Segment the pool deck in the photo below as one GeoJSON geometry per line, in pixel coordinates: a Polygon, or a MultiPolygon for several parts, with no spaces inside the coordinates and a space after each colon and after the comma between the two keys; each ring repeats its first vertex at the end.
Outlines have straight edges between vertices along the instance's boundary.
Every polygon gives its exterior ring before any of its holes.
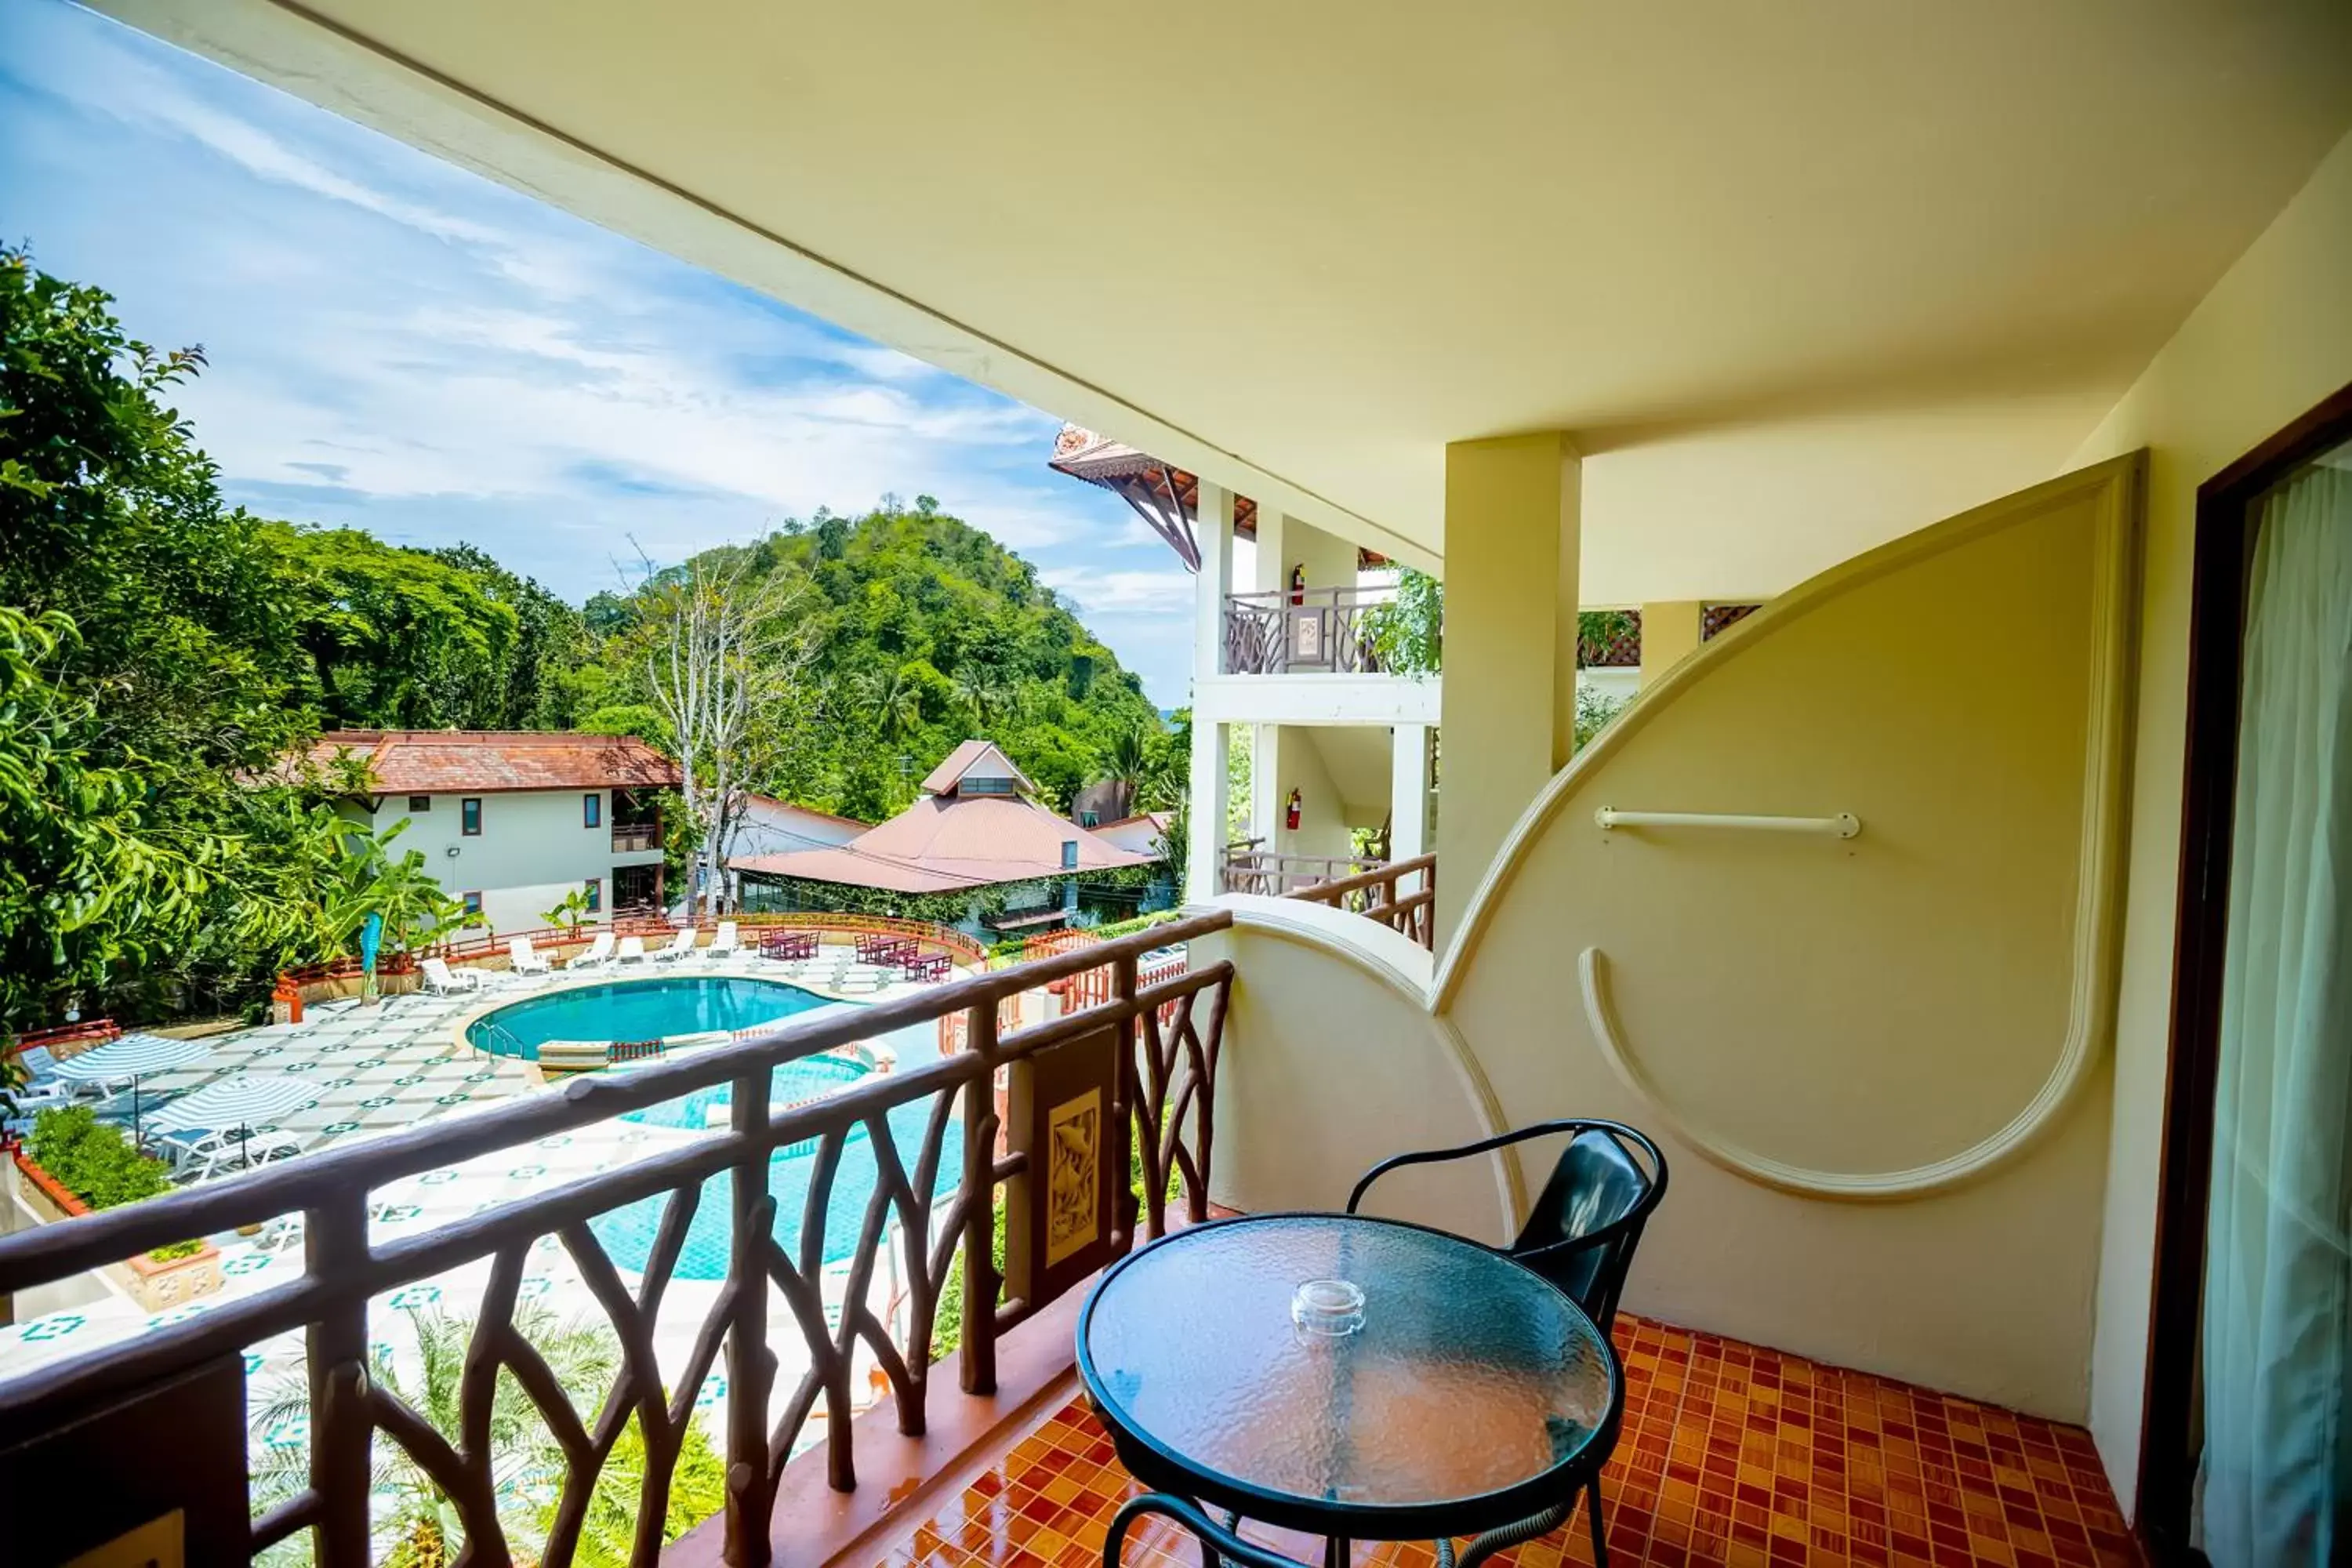
{"type": "MultiPolygon", "coordinates": [[[[496,1005],[593,981],[719,974],[785,981],[839,1001],[865,1001],[926,989],[856,959],[848,945],[824,945],[814,960],[785,962],[751,954],[528,977],[487,971],[482,994],[401,994],[367,1008],[344,1001],[310,1009],[302,1024],[267,1026],[218,1037],[206,1063],[142,1079],[142,1094],[175,1093],[244,1072],[289,1073],[318,1083],[319,1098],[275,1124],[310,1152],[443,1117],[470,1115],[544,1087],[531,1063],[478,1053],[463,1045],[462,1024],[496,1005]]],[[[373,1243],[419,1234],[528,1194],[553,1189],[710,1134],[616,1120],[426,1173],[378,1190],[371,1206],[373,1243]]],[[[152,1315],[111,1289],[0,1329],[0,1377],[179,1321],[299,1277],[304,1266],[299,1238],[265,1235],[213,1237],[222,1252],[223,1290],[171,1311],[152,1315]]],[[[486,1259],[372,1300],[370,1324],[382,1353],[403,1363],[414,1355],[412,1312],[472,1313],[488,1278],[486,1259]]],[[[602,1313],[562,1243],[551,1236],[537,1242],[521,1292],[563,1319],[602,1320],[602,1313]]],[[[677,1279],[665,1294],[655,1339],[665,1371],[683,1368],[719,1282],[677,1279]]],[[[303,1349],[299,1332],[252,1347],[247,1358],[257,1409],[276,1391],[300,1385],[303,1349]]],[[[772,1341],[792,1376],[800,1333],[779,1299],[772,1341]]],[[[901,1062],[937,1051],[937,1032],[928,1024],[891,1041],[901,1062]]],[[[308,1440],[299,1422],[253,1433],[257,1449],[298,1445],[308,1440]]],[[[706,1379],[697,1402],[714,1424],[726,1397],[723,1368],[706,1379]]],[[[883,1308],[891,1282],[877,1270],[875,1307],[883,1308]]]]}

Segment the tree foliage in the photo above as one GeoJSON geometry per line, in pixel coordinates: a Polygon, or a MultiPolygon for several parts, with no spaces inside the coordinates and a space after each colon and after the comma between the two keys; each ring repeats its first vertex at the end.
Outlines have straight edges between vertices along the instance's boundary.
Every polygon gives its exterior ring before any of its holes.
{"type": "MultiPolygon", "coordinates": [[[[1130,674],[1020,558],[921,497],[849,518],[820,510],[749,543],[705,552],[575,608],[471,546],[420,552],[352,531],[265,520],[221,503],[215,469],[168,399],[205,364],[202,348],[161,353],[125,334],[101,291],[40,273],[22,251],[0,250],[0,1034],[48,1023],[75,1003],[136,1018],[256,999],[278,967],[346,954],[367,910],[386,914],[396,947],[455,918],[425,896],[433,879],[416,858],[373,845],[330,804],[357,781],[291,775],[284,764],[324,728],[570,728],[635,734],[674,754],[716,755],[663,694],[651,653],[696,584],[723,580],[776,611],[762,634],[732,646],[745,723],[725,748],[723,801],[751,791],[871,821],[908,805],[921,776],[966,737],[993,739],[1061,808],[1089,780],[1118,778],[1148,807],[1181,795],[1184,753],[1130,674]]],[[[696,811],[675,810],[674,858],[726,854],[696,811]]]]}

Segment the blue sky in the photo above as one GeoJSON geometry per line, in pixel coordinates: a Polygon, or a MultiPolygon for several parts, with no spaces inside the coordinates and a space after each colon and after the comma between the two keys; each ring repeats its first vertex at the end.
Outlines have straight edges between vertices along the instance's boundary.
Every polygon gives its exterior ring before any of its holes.
{"type": "Polygon", "coordinates": [[[865,510],[885,493],[928,494],[1034,563],[1167,707],[1187,700],[1190,582],[1172,556],[1116,499],[1044,468],[1059,421],[59,0],[0,3],[0,239],[28,244],[44,269],[107,289],[133,335],[164,348],[203,343],[212,366],[179,400],[233,500],[270,517],[362,527],[402,544],[473,543],[573,600],[624,583],[639,544],[658,562],[762,531],[788,516],[865,510]]]}

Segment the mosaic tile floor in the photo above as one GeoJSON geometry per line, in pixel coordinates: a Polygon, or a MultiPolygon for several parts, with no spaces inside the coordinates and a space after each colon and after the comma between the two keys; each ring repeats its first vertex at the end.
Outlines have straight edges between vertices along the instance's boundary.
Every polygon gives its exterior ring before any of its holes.
{"type": "MultiPolygon", "coordinates": [[[[2133,1564],[2138,1560],[2085,1431],[1727,1340],[1622,1316],[1616,1334],[1628,1381],[1627,1420],[1603,1479],[1611,1563],[1626,1565],[1833,1563],[2053,1568],[2060,1564],[2133,1564]]],[[[1136,1489],[1081,1398],[1008,1450],[997,1465],[877,1557],[878,1568],[1085,1568],[1098,1562],[1108,1520],[1136,1489]]],[[[1162,1520],[1146,1520],[1128,1539],[1128,1568],[1198,1568],[1193,1539],[1162,1520]]],[[[1492,1560],[1517,1568],[1591,1563],[1587,1522],[1580,1511],[1563,1531],[1492,1560]]],[[[1433,1568],[1433,1549],[1414,1543],[1360,1545],[1355,1563],[1375,1568],[1433,1568]]],[[[1245,1524],[1244,1533],[1305,1561],[1320,1562],[1319,1543],[1245,1524]]]]}

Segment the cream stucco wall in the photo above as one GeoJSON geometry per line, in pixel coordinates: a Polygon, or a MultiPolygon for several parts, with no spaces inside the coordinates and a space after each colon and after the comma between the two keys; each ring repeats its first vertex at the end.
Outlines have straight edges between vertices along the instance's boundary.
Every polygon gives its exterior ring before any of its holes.
{"type": "MultiPolygon", "coordinates": [[[[2106,1074],[2137,465],[2127,460],[2041,488],[1871,553],[1789,595],[1655,683],[1521,815],[1429,989],[1415,996],[1390,963],[1360,963],[1242,913],[1241,967],[1220,1109],[1220,1199],[1246,1209],[1327,1202],[1381,1154],[1563,1114],[1616,1115],[1659,1136],[1674,1165],[1673,1190],[1645,1241],[1626,1299],[1634,1310],[2067,1419],[2084,1416],[2107,1131],[2106,1074]],[[1860,816],[1857,839],[1681,828],[1602,831],[1592,815],[1602,805],[1639,810],[1860,816]],[[1980,678],[1986,637],[2046,675],[2026,688],[1980,678]]],[[[1496,1237],[1512,1219],[1490,1172],[1402,1194],[1419,1216],[1496,1237]]],[[[1546,1150],[1517,1173],[1521,1192],[1540,1178],[1546,1150]]]]}
{"type": "Polygon", "coordinates": [[[2187,647],[2195,495],[2199,484],[2352,379],[2352,137],[2338,144],[2296,198],[2204,300],[2077,455],[2084,461],[2145,446],[2149,454],[2140,685],[2108,1182],[2100,1268],[2090,1424],[2119,1499],[2132,1509],[2144,1385],[2160,1136],[2168,1056],[2187,686],[2187,647]]]}
{"type": "Polygon", "coordinates": [[[495,793],[481,795],[483,829],[478,836],[463,836],[460,795],[433,795],[429,811],[411,815],[405,795],[386,796],[372,819],[378,831],[407,818],[409,825],[394,845],[395,852],[419,851],[427,869],[453,897],[473,890],[483,894],[483,912],[492,931],[521,931],[544,925],[541,914],[591,878],[603,879],[604,908],[611,910],[615,867],[659,864],[661,850],[615,853],[612,847],[612,791],[565,790],[495,793]],[[599,826],[584,826],[583,795],[600,795],[599,826]]]}

